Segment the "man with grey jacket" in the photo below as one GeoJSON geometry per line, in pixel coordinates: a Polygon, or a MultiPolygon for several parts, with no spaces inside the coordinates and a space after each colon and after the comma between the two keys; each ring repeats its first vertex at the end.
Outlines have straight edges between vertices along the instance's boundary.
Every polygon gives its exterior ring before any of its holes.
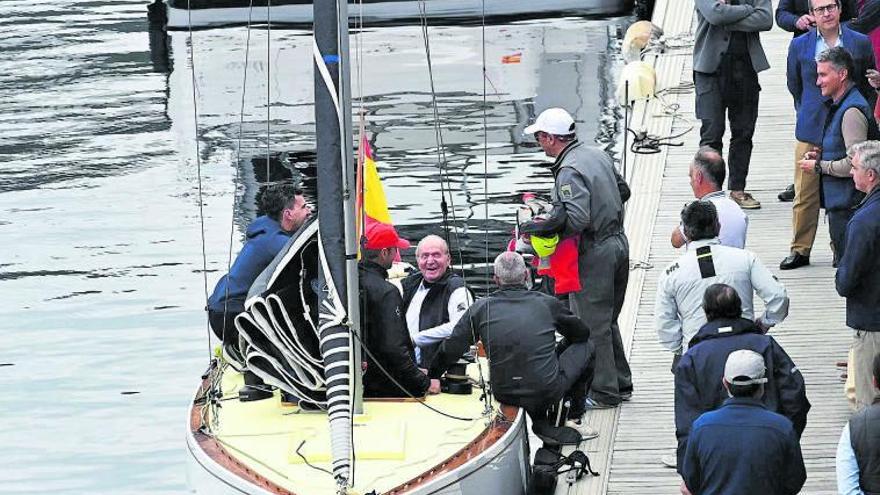
{"type": "Polygon", "coordinates": [[[700,146],[710,146],[721,152],[726,123],[724,114],[730,123],[731,137],[728,156],[730,197],[744,209],[757,209],[762,205],[745,190],[752,148],[752,139],[757,118],[760,88],[757,73],[770,67],[760,42],[759,32],[770,30],[774,24],[770,0],[695,0],[698,23],[695,38],[693,65],[696,97],[695,108],[696,117],[701,120],[700,146]]]}
{"type": "Polygon", "coordinates": [[[622,307],[629,275],[629,246],[623,227],[623,204],[630,196],[629,187],[616,170],[610,157],[603,150],[580,143],[575,133],[575,122],[569,113],[560,108],[550,108],[540,114],[533,125],[526,127],[525,133],[533,135],[547,155],[556,159],[551,168],[555,179],[551,195],[553,207],[546,221],[525,223],[520,227],[523,233],[545,236],[559,235],[560,239],[575,237],[578,243],[577,275],[581,286],[580,290],[569,293],[570,308],[590,329],[596,359],[594,377],[585,408],[592,409],[615,407],[632,395],[631,371],[625,356],[617,320],[622,307]]]}

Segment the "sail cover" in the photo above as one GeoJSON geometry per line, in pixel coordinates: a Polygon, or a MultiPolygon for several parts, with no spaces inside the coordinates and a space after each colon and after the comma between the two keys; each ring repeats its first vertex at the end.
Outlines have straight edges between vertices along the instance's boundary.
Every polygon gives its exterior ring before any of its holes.
{"type": "Polygon", "coordinates": [[[236,327],[247,344],[244,355],[248,369],[266,382],[299,398],[302,407],[327,409],[325,372],[319,339],[317,281],[319,276],[318,221],[313,218],[297,232],[252,285],[245,303],[245,311],[236,317],[236,327]]]}

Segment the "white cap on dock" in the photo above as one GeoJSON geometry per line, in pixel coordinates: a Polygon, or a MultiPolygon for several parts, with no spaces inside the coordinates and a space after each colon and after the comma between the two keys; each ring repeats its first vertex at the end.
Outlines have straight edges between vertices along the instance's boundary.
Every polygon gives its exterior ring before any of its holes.
{"type": "Polygon", "coordinates": [[[532,125],[526,127],[523,132],[527,135],[531,135],[541,131],[549,134],[563,136],[575,133],[575,123],[571,115],[565,110],[561,108],[550,108],[543,111],[532,125]]]}
{"type": "Polygon", "coordinates": [[[729,383],[735,385],[747,385],[765,383],[769,380],[765,377],[766,369],[763,356],[754,351],[744,349],[731,352],[728,356],[724,372],[724,379],[729,383]]]}

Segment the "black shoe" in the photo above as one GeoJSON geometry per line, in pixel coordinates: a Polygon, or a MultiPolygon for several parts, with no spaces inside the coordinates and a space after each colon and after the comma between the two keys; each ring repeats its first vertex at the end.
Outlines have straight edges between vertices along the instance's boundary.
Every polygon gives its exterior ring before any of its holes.
{"type": "Polygon", "coordinates": [[[778,199],[783,202],[792,202],[795,196],[795,192],[794,185],[792,184],[778,194],[778,199]]]}
{"type": "Polygon", "coordinates": [[[809,265],[810,264],[809,257],[796,252],[793,252],[780,263],[780,270],[790,270],[809,265]]]}
{"type": "Polygon", "coordinates": [[[266,385],[261,379],[252,372],[246,369],[243,374],[245,384],[239,391],[239,401],[244,402],[257,401],[267,399],[274,396],[271,386],[266,385]]]}

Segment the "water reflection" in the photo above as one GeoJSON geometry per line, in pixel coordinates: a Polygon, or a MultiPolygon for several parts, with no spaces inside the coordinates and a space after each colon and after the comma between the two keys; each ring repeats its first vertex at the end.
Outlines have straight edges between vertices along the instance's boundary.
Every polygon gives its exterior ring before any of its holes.
{"type": "MultiPolygon", "coordinates": [[[[404,235],[414,239],[449,229],[461,263],[469,267],[486,261],[486,245],[492,255],[505,247],[513,221],[513,206],[524,191],[545,191],[552,181],[543,155],[521,130],[544,108],[562,105],[575,116],[581,138],[616,151],[616,112],[613,97],[617,59],[608,33],[627,19],[604,20],[559,19],[486,26],[484,37],[479,26],[442,26],[429,29],[431,81],[422,32],[417,26],[368,29],[351,37],[354,112],[364,114],[366,133],[376,153],[393,217],[404,235]],[[436,97],[440,134],[435,126],[431,89],[432,81],[436,97]],[[445,225],[441,213],[443,193],[451,208],[445,225]],[[485,54],[487,79],[485,99],[481,70],[485,54]]],[[[242,229],[252,217],[255,189],[268,172],[261,172],[252,157],[284,154],[308,158],[314,149],[313,89],[310,34],[302,30],[228,29],[169,34],[174,71],[170,75],[169,113],[184,156],[195,147],[184,138],[195,135],[191,81],[195,78],[202,153],[206,160],[218,155],[237,157],[238,175],[236,224],[242,229]],[[195,71],[187,60],[191,40],[195,71]]],[[[288,162],[284,168],[297,178],[301,171],[288,162]]]]}
{"type": "MultiPolygon", "coordinates": [[[[244,64],[245,29],[198,31],[194,36],[199,132],[198,155],[186,33],[149,33],[144,0],[3,0],[0,4],[0,232],[4,244],[0,256],[0,331],[8,345],[0,347],[0,434],[5,448],[0,454],[0,486],[4,493],[184,493],[184,418],[197,378],[210,354],[204,310],[205,292],[227,268],[229,253],[238,251],[244,227],[253,216],[258,183],[304,173],[297,167],[314,163],[310,37],[303,31],[273,31],[270,47],[265,29],[251,32],[250,60],[244,64]]],[[[465,262],[479,266],[485,259],[486,230],[491,251],[500,250],[512,221],[512,207],[520,192],[549,186],[544,156],[521,137],[521,127],[543,106],[561,104],[576,112],[584,140],[607,135],[601,127],[617,59],[606,55],[606,28],[625,21],[563,19],[487,26],[487,67],[491,83],[486,107],[487,133],[484,141],[480,27],[432,28],[431,43],[449,184],[450,222],[459,234],[465,262]]],[[[438,157],[423,44],[417,27],[371,29],[351,43],[363,62],[355,65],[355,94],[362,94],[370,140],[375,148],[396,222],[411,239],[442,230],[438,157]]]]}

